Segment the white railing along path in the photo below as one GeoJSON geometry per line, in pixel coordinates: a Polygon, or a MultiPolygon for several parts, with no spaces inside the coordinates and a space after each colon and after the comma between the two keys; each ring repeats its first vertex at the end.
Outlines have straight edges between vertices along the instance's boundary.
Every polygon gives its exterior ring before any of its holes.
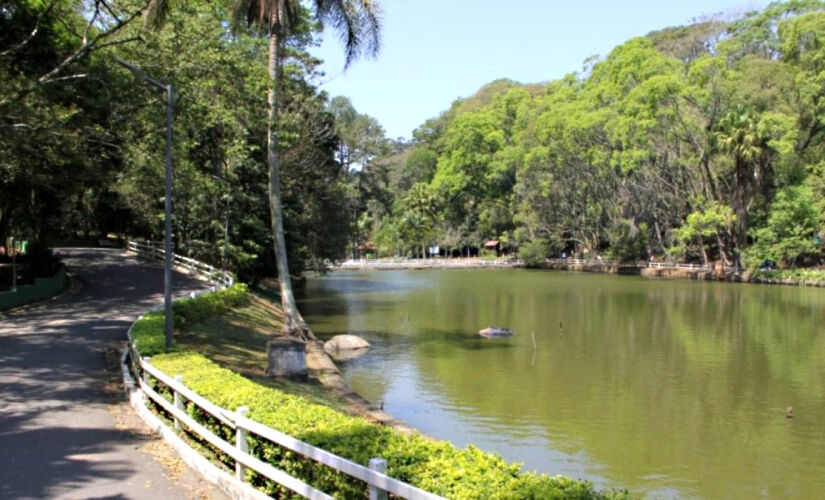
{"type": "MultiPolygon", "coordinates": [[[[432,500],[444,498],[386,475],[386,461],[380,458],[370,459],[369,468],[304,442],[246,417],[247,409],[242,407],[234,411],[220,407],[187,387],[180,376],[171,377],[150,363],[150,358],[141,357],[134,344],[131,326],[128,333],[129,340],[123,356],[124,380],[133,381],[126,386],[132,386],[143,395],[143,405],[150,399],[173,417],[175,431],[185,430],[198,436],[235,461],[235,480],[241,482],[245,481],[245,469],[250,469],[263,476],[306,498],[315,499],[333,499],[330,495],[317,489],[248,453],[247,437],[252,434],[292,451],[318,463],[363,482],[368,486],[370,500],[387,499],[389,493],[397,497],[415,500],[432,500]],[[187,401],[235,431],[235,443],[229,443],[189,416],[184,405],[187,401]],[[169,388],[173,396],[171,402],[154,390],[149,383],[150,376],[169,388]]],[[[230,286],[234,280],[231,275],[201,262],[176,255],[174,261],[211,281],[223,286],[230,286]]],[[[153,258],[163,258],[163,250],[129,240],[127,249],[142,254],[150,253],[153,258]]]]}
{"type": "MultiPolygon", "coordinates": [[[[232,286],[234,282],[234,277],[229,273],[210,265],[185,256],[178,255],[173,253],[173,265],[187,269],[214,284],[224,287],[232,286]]],[[[130,240],[127,243],[127,250],[145,256],[158,260],[162,260],[166,257],[164,249],[153,244],[145,244],[130,240]]]]}
{"type": "Polygon", "coordinates": [[[454,268],[503,267],[518,267],[524,264],[521,260],[505,259],[486,260],[484,259],[437,259],[402,259],[380,260],[359,259],[357,260],[348,260],[335,267],[342,269],[381,268],[395,269],[410,268],[454,268]]]}

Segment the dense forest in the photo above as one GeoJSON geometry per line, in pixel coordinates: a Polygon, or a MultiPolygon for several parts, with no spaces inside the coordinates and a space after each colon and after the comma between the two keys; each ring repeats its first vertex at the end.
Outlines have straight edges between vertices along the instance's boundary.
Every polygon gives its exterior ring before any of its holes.
{"type": "MultiPolygon", "coordinates": [[[[114,63],[116,57],[130,62],[155,79],[174,86],[174,236],[176,251],[225,266],[247,280],[275,274],[265,160],[267,123],[267,40],[251,28],[239,32],[228,29],[229,4],[193,1],[176,4],[160,30],[143,22],[148,2],[15,1],[0,3],[0,131],[0,236],[41,241],[96,238],[111,232],[160,241],[163,234],[165,95],[114,63]]],[[[350,237],[350,223],[346,209],[346,183],[335,157],[338,141],[327,97],[310,83],[320,62],[305,52],[321,29],[306,12],[288,42],[279,120],[285,221],[290,262],[297,273],[315,262],[341,257],[350,237]]]]}
{"type": "MultiPolygon", "coordinates": [[[[582,71],[548,83],[524,85],[506,79],[493,82],[418,128],[410,141],[386,139],[378,121],[357,111],[346,97],[331,98],[315,87],[320,62],[308,53],[322,29],[309,11],[302,13],[286,44],[278,130],[287,252],[293,273],[359,254],[424,256],[436,244],[443,255],[474,254],[489,240],[499,241],[501,250],[539,259],[564,252],[629,260],[657,258],[756,265],[770,259],[784,266],[817,265],[823,257],[820,236],[825,224],[825,1],[797,0],[775,4],[737,19],[708,18],[627,41],[603,58],[586,60],[582,71]]],[[[254,29],[230,29],[230,2],[178,2],[160,27],[143,22],[149,1],[0,0],[0,237],[46,241],[96,238],[109,232],[157,240],[163,235],[164,96],[116,64],[115,58],[126,60],[175,88],[174,240],[177,251],[227,267],[249,281],[275,274],[267,190],[267,39],[254,29]]]]}
{"type": "Polygon", "coordinates": [[[559,255],[563,252],[628,260],[662,258],[734,264],[741,253],[743,264],[756,265],[770,259],[786,266],[818,264],[822,257],[819,234],[825,229],[825,45],[825,4],[816,0],[778,3],[730,22],[714,17],[629,40],[603,58],[586,60],[583,71],[546,84],[525,85],[503,79],[491,83],[416,130],[412,142],[393,155],[375,157],[362,174],[365,196],[359,210],[359,227],[369,224],[374,233],[358,237],[372,239],[382,253],[420,255],[430,244],[454,254],[480,248],[486,240],[498,240],[506,249],[530,256],[559,255]]]}

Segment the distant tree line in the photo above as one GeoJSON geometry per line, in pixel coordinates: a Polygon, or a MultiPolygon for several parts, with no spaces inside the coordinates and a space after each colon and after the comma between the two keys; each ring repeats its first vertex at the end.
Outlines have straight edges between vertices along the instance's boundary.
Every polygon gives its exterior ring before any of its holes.
{"type": "Polygon", "coordinates": [[[543,85],[523,85],[503,79],[492,83],[417,129],[410,144],[389,141],[391,152],[370,161],[359,175],[365,195],[355,212],[356,220],[371,223],[369,237],[383,254],[419,255],[430,245],[464,252],[494,238],[507,248],[548,255],[574,252],[627,260],[665,258],[758,265],[768,259],[787,266],[814,265],[823,260],[821,241],[825,226],[825,3],[817,0],[779,2],[730,22],[714,17],[629,40],[602,59],[587,60],[583,71],[543,85]]]}

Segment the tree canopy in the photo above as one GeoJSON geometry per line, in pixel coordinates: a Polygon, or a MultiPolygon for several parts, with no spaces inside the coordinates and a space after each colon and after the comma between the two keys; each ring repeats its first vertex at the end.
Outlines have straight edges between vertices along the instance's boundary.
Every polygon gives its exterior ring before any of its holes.
{"type": "MultiPolygon", "coordinates": [[[[768,259],[794,266],[821,264],[825,206],[825,7],[821,0],[778,2],[737,19],[707,18],[628,40],[603,57],[587,60],[583,71],[537,85],[497,79],[420,126],[410,142],[387,140],[378,121],[357,111],[347,97],[330,98],[313,86],[319,63],[306,50],[319,36],[318,19],[299,2],[284,47],[282,96],[276,126],[280,152],[284,228],[289,265],[294,272],[365,252],[387,255],[426,255],[433,245],[452,255],[475,253],[495,239],[504,251],[529,253],[602,255],[629,260],[655,258],[755,265],[768,259]]],[[[266,108],[268,45],[255,26],[230,28],[231,2],[177,2],[160,29],[150,30],[141,20],[151,1],[24,0],[0,3],[0,197],[0,236],[47,240],[95,237],[112,232],[154,239],[161,238],[163,117],[160,95],[112,63],[115,56],[130,61],[154,77],[175,86],[175,245],[178,250],[224,266],[251,280],[275,274],[268,190],[266,108]]]]}
{"type": "Polygon", "coordinates": [[[603,254],[629,260],[658,257],[702,261],[721,260],[731,265],[741,258],[753,265],[770,258],[788,265],[817,264],[823,257],[814,237],[825,230],[822,213],[802,208],[822,205],[823,104],[825,95],[823,37],[825,33],[825,3],[818,1],[778,2],[734,21],[712,18],[630,39],[600,59],[588,61],[585,71],[540,85],[524,85],[506,80],[493,82],[420,127],[405,150],[382,161],[391,179],[387,188],[394,200],[391,212],[375,211],[375,238],[385,253],[415,254],[420,246],[441,245],[456,254],[481,246],[489,239],[505,242],[510,251],[534,241],[549,253],[603,254]],[[429,199],[427,217],[413,217],[410,199],[429,199]]]}

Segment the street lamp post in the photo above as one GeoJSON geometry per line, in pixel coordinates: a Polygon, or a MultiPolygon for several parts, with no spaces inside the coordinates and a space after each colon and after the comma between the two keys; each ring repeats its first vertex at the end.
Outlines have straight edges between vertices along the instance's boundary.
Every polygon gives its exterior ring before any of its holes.
{"type": "Polygon", "coordinates": [[[173,254],[171,237],[172,229],[172,173],[173,107],[173,85],[166,85],[150,77],[139,68],[118,58],[114,58],[116,62],[130,71],[137,79],[166,91],[166,134],[165,157],[165,208],[164,283],[165,336],[165,345],[168,350],[172,347],[173,318],[171,292],[172,284],[172,264],[173,254]]]}

